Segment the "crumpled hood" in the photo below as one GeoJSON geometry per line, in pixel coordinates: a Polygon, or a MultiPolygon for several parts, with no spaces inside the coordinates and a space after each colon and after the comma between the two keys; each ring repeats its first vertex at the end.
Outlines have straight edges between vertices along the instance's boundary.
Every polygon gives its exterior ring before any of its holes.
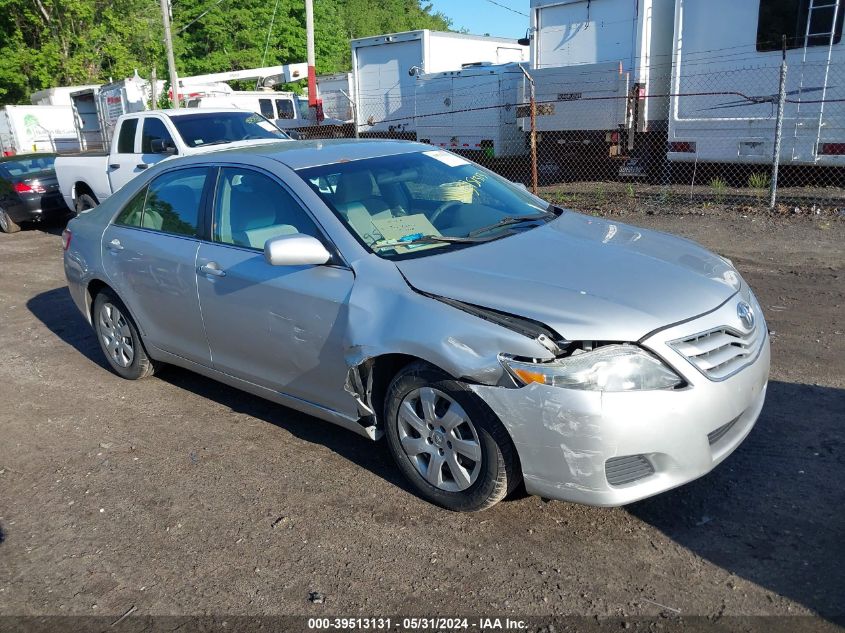
{"type": "Polygon", "coordinates": [[[738,275],[724,260],[686,239],[567,211],[551,223],[507,238],[447,253],[395,262],[412,287],[421,291],[533,319],[546,325],[568,340],[636,341],[652,331],[712,310],[734,295],[739,282],[738,275]]]}

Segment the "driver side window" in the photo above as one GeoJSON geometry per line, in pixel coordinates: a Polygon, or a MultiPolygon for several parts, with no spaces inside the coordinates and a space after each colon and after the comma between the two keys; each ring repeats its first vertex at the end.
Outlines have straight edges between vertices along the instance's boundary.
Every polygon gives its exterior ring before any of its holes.
{"type": "Polygon", "coordinates": [[[172,137],[163,122],[159,119],[155,117],[145,117],[142,129],[142,153],[146,154],[155,153],[152,144],[154,140],[162,140],[167,146],[175,147],[172,137]]]}
{"type": "Polygon", "coordinates": [[[228,167],[221,169],[215,200],[213,228],[213,238],[215,242],[262,250],[267,240],[280,235],[305,234],[321,239],[321,235],[315,224],[295,199],[281,186],[268,176],[248,169],[228,167]]]}

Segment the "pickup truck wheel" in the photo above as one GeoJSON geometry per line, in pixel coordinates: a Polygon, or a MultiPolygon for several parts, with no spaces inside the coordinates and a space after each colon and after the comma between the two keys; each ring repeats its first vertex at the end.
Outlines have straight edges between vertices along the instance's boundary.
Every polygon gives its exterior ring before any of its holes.
{"type": "Polygon", "coordinates": [[[5,233],[14,233],[20,231],[21,229],[20,225],[13,221],[12,219],[4,209],[0,208],[0,230],[5,233]]]}
{"type": "Polygon", "coordinates": [[[514,447],[506,430],[492,411],[463,383],[425,363],[415,363],[400,371],[389,387],[385,405],[385,430],[389,449],[401,472],[421,496],[438,505],[454,511],[471,512],[489,508],[512,492],[521,479],[514,447]]]}
{"type": "Polygon", "coordinates": [[[96,295],[93,306],[93,317],[95,331],[102,350],[112,370],[120,376],[129,380],[136,380],[150,376],[155,372],[156,364],[147,355],[135,324],[125,304],[108,290],[104,289],[96,295]]]}
{"type": "Polygon", "coordinates": [[[77,214],[81,213],[87,210],[92,209],[98,206],[98,204],[92,195],[86,193],[78,196],[76,200],[76,210],[77,214]]]}

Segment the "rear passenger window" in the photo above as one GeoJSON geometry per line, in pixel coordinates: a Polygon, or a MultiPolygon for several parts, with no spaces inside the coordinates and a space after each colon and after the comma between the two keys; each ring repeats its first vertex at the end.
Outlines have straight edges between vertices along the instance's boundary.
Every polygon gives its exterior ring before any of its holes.
{"type": "Polygon", "coordinates": [[[117,149],[118,153],[134,153],[135,149],[135,138],[138,121],[137,118],[123,120],[120,128],[117,149]]]}
{"type": "Polygon", "coordinates": [[[218,182],[214,218],[213,239],[217,242],[259,249],[263,249],[265,242],[272,237],[301,233],[320,238],[317,227],[304,210],[284,188],[270,178],[259,173],[238,168],[223,168],[218,182]]]}
{"type": "Polygon", "coordinates": [[[197,236],[202,195],[208,173],[208,168],[190,168],[177,170],[161,175],[150,184],[143,209],[141,224],[144,228],[180,235],[197,236]]]}
{"type": "Polygon", "coordinates": [[[278,112],[278,118],[283,119],[294,119],[295,115],[294,106],[292,101],[287,99],[276,99],[276,105],[278,112]]]}
{"type": "Polygon", "coordinates": [[[276,117],[273,110],[272,101],[269,99],[259,99],[260,112],[264,117],[272,120],[276,117]]]}
{"type": "Polygon", "coordinates": [[[116,224],[127,226],[133,226],[137,227],[141,226],[141,221],[144,204],[147,191],[147,188],[145,188],[135,196],[122,210],[115,220],[116,224]]]}

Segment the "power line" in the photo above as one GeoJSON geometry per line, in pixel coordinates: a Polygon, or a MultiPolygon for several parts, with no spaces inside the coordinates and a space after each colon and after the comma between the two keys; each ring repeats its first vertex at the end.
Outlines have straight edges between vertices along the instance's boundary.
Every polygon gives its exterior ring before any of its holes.
{"type": "Polygon", "coordinates": [[[187,24],[178,30],[179,35],[186,30],[220,4],[226,0],[217,0],[213,5],[206,10],[201,13],[187,24]]]}
{"type": "Polygon", "coordinates": [[[522,12],[500,3],[495,0],[486,0],[492,4],[509,11],[516,14],[520,15],[524,17],[529,17],[528,14],[522,13],[522,12]]]}

